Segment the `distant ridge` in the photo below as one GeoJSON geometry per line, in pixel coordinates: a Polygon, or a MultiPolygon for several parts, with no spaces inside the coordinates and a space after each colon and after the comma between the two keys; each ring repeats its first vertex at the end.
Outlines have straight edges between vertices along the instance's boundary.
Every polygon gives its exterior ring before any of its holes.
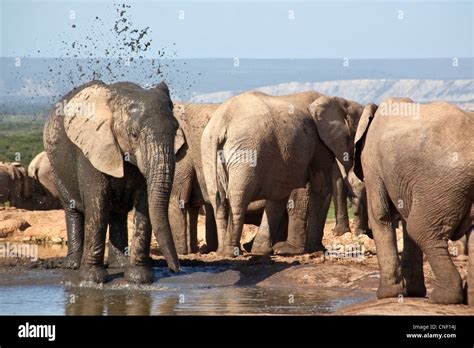
{"type": "MultiPolygon", "coordinates": [[[[442,100],[454,103],[466,109],[474,109],[474,79],[460,80],[425,80],[403,79],[399,80],[391,79],[365,79],[363,80],[350,80],[334,81],[312,82],[290,82],[256,88],[255,90],[274,95],[281,95],[306,91],[313,90],[329,95],[335,95],[357,101],[363,104],[374,102],[378,103],[387,97],[392,96],[407,96],[418,102],[427,102],[437,100],[442,100]]],[[[200,94],[192,97],[191,101],[195,102],[218,103],[222,102],[234,95],[244,91],[219,91],[217,92],[200,94]]]]}

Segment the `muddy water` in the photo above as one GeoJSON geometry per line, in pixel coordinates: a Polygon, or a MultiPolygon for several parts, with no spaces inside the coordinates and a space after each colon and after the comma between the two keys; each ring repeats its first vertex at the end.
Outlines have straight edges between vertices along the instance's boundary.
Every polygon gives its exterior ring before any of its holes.
{"type": "Polygon", "coordinates": [[[111,276],[112,280],[102,286],[81,283],[77,279],[77,272],[58,270],[27,270],[20,273],[10,272],[3,274],[0,283],[0,315],[225,315],[294,314],[305,315],[330,313],[345,306],[370,299],[373,295],[360,291],[318,289],[314,288],[301,290],[279,286],[272,288],[253,285],[239,285],[243,278],[241,272],[224,267],[204,266],[206,267],[184,267],[180,275],[174,275],[163,268],[155,268],[155,275],[158,280],[151,285],[143,286],[130,285],[124,282],[121,271],[112,272],[111,276]]]}

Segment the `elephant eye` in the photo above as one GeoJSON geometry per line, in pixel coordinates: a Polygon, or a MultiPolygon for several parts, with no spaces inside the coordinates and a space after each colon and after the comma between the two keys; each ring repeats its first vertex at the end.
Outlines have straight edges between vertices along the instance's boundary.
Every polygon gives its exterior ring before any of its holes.
{"type": "Polygon", "coordinates": [[[137,140],[138,138],[138,131],[134,129],[133,128],[130,132],[130,134],[133,140],[137,140]]]}

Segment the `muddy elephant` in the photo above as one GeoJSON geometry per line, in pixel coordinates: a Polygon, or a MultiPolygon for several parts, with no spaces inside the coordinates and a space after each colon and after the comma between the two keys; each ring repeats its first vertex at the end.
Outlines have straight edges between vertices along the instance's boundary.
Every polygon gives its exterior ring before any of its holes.
{"type": "MultiPolygon", "coordinates": [[[[377,298],[395,297],[400,295],[425,297],[426,293],[423,270],[423,254],[425,254],[435,276],[434,289],[430,296],[430,300],[437,303],[463,303],[463,286],[461,278],[448,253],[447,239],[457,240],[470,232],[473,222],[470,212],[474,201],[474,144],[471,139],[474,132],[474,114],[464,111],[453,105],[443,102],[437,102],[421,105],[406,98],[389,98],[378,106],[372,104],[365,107],[356,135],[355,173],[366,185],[369,220],[375,241],[380,271],[380,283],[377,292],[377,298]],[[399,261],[395,232],[391,220],[395,213],[399,213],[403,221],[404,245],[402,256],[399,261]]],[[[469,259],[468,298],[470,305],[474,304],[474,258],[469,259]]],[[[474,248],[474,238],[469,238],[469,249],[474,248]]]]}
{"type": "MultiPolygon", "coordinates": [[[[200,104],[175,102],[174,113],[179,123],[175,141],[176,163],[175,173],[169,207],[169,213],[171,228],[177,251],[180,254],[194,253],[198,251],[197,240],[197,222],[200,209],[204,207],[206,218],[206,251],[215,251],[217,247],[217,234],[215,218],[207,193],[202,169],[201,150],[201,136],[214,111],[218,108],[219,104],[200,104]]],[[[252,224],[259,225],[263,213],[264,201],[251,203],[247,211],[245,222],[252,224]]]]}
{"type": "Polygon", "coordinates": [[[146,90],[135,84],[124,82],[107,85],[100,81],[93,81],[72,91],[63,98],[50,115],[44,129],[44,147],[48,156],[66,217],[68,238],[68,253],[65,263],[66,267],[81,268],[81,279],[99,283],[106,279],[104,260],[106,230],[109,224],[110,249],[124,252],[127,244],[127,213],[135,208],[134,225],[134,234],[129,252],[129,261],[125,276],[128,281],[140,283],[150,282],[154,279],[149,255],[152,230],[171,271],[179,271],[179,264],[170,228],[168,216],[168,205],[175,168],[174,143],[178,123],[173,114],[173,107],[167,85],[163,83],[146,90]]]}
{"type": "MultiPolygon", "coordinates": [[[[262,224],[269,228],[260,229],[251,252],[267,254],[272,251],[272,236],[277,230],[292,191],[299,188],[304,189],[301,202],[308,206],[311,213],[308,217],[308,228],[319,229],[319,236],[313,238],[321,243],[323,225],[330,203],[331,173],[334,161],[338,162],[345,181],[352,166],[353,137],[363,107],[359,104],[338,98],[325,97],[315,92],[308,92],[276,97],[257,92],[249,92],[229,99],[218,108],[203,133],[201,144],[204,174],[208,192],[216,217],[220,252],[226,256],[238,256],[244,214],[249,202],[263,198],[266,202],[262,224]],[[317,114],[311,113],[308,106],[316,100],[321,100],[317,114]]],[[[300,246],[307,243],[304,229],[297,229],[302,235],[297,239],[300,246]]],[[[308,236],[316,235],[308,232],[308,236]]]]}
{"type": "Polygon", "coordinates": [[[50,162],[45,151],[43,151],[36,156],[30,163],[28,167],[28,176],[34,180],[35,184],[35,197],[36,205],[40,207],[43,210],[56,209],[60,209],[61,206],[59,198],[59,194],[55,184],[50,162]]]}
{"type": "Polygon", "coordinates": [[[15,162],[11,163],[6,163],[0,162],[0,204],[4,204],[8,201],[11,206],[18,208],[32,210],[35,208],[34,195],[34,182],[32,178],[28,177],[27,173],[20,163],[15,162]]]}

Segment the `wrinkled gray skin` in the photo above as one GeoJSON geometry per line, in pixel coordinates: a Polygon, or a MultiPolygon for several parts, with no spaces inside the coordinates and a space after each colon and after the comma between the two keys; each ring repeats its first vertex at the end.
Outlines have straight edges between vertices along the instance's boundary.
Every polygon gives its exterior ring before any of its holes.
{"type": "Polygon", "coordinates": [[[179,264],[168,221],[168,205],[174,173],[175,159],[173,148],[178,124],[172,113],[172,104],[167,86],[163,83],[150,90],[145,90],[135,84],[126,82],[107,85],[99,81],[93,81],[70,92],[50,115],[44,130],[44,146],[51,164],[54,176],[66,217],[68,237],[68,253],[65,265],[72,268],[81,267],[81,278],[85,280],[100,283],[105,281],[104,256],[106,231],[109,224],[110,244],[113,259],[115,252],[124,252],[127,245],[127,213],[135,207],[134,226],[134,235],[129,252],[129,264],[124,276],[128,281],[140,283],[152,282],[153,276],[149,255],[152,229],[170,269],[178,272],[179,264]]]}
{"type": "MultiPolygon", "coordinates": [[[[197,222],[199,211],[204,206],[206,217],[206,251],[215,251],[217,247],[217,232],[214,213],[206,192],[205,182],[203,177],[200,145],[202,134],[214,111],[218,108],[219,104],[198,104],[174,102],[174,113],[179,123],[179,127],[175,140],[176,164],[173,186],[170,199],[169,210],[170,223],[176,248],[179,254],[197,253],[197,222]]],[[[252,203],[247,210],[245,222],[258,225],[259,226],[265,201],[252,203]]]]}
{"type": "MultiPolygon", "coordinates": [[[[378,107],[372,104],[365,108],[356,137],[355,174],[365,182],[367,193],[369,221],[372,229],[380,268],[380,283],[377,293],[378,298],[395,297],[400,295],[425,297],[426,293],[423,270],[423,254],[425,254],[435,276],[434,289],[430,296],[430,300],[437,303],[463,303],[463,291],[462,280],[448,252],[447,243],[448,239],[456,240],[469,233],[473,223],[471,211],[474,200],[474,144],[471,139],[474,132],[474,115],[447,103],[437,102],[419,106],[418,112],[410,99],[390,98],[378,107]],[[391,218],[398,212],[403,219],[404,245],[401,261],[398,256],[396,237],[391,218]],[[409,110],[411,106],[411,113],[400,114],[399,110],[409,110]]],[[[469,304],[474,304],[474,258],[469,258],[468,297],[469,304]]],[[[474,248],[474,238],[468,238],[469,249],[474,248]]]]}
{"type": "Polygon", "coordinates": [[[58,191],[55,184],[50,162],[45,151],[43,151],[36,156],[30,163],[28,167],[28,176],[35,181],[35,193],[37,197],[38,204],[44,209],[60,209],[61,207],[58,191]]]}
{"type": "MultiPolygon", "coordinates": [[[[300,93],[287,96],[274,97],[258,92],[248,92],[230,99],[218,108],[204,131],[201,142],[203,167],[208,193],[216,215],[219,241],[219,252],[227,256],[237,256],[240,252],[240,240],[246,207],[252,200],[267,199],[262,225],[269,228],[260,228],[252,248],[252,253],[267,254],[272,251],[272,238],[280,223],[291,193],[295,189],[302,188],[301,196],[294,205],[300,201],[309,208],[308,224],[309,228],[307,244],[321,243],[322,229],[330,200],[331,174],[334,156],[340,161],[345,180],[353,164],[351,140],[363,106],[337,98],[323,97],[315,92],[300,93]],[[257,154],[257,164],[252,166],[250,161],[237,156],[234,151],[239,151],[239,155],[257,154]],[[308,106],[316,100],[320,101],[314,106],[319,110],[308,110],[308,106]],[[318,229],[319,235],[312,233],[311,229],[318,229]]],[[[300,228],[300,232],[303,236],[306,228],[300,228]]]]}
{"type": "Polygon", "coordinates": [[[35,208],[34,191],[34,183],[33,179],[28,177],[24,168],[15,163],[6,163],[0,162],[0,203],[4,204],[4,203],[9,202],[11,206],[23,209],[33,210],[35,208]]]}

